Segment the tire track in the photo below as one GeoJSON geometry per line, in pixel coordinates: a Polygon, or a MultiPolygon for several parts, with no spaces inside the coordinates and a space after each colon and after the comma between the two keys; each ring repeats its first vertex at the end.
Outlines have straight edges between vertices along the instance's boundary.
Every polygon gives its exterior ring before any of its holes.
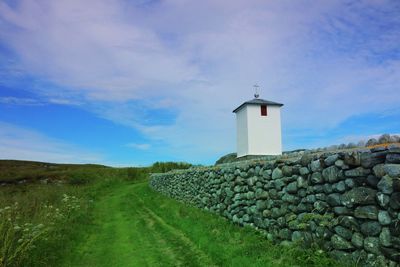
{"type": "Polygon", "coordinates": [[[216,266],[208,255],[202,250],[197,247],[183,232],[167,223],[160,217],[151,210],[148,208],[144,206],[143,208],[159,225],[165,229],[173,236],[183,244],[183,248],[186,249],[190,250],[194,257],[192,259],[197,262],[199,266],[216,266]]]}
{"type": "Polygon", "coordinates": [[[169,245],[168,241],[160,234],[154,226],[155,226],[156,222],[146,213],[141,213],[142,219],[143,217],[145,224],[146,222],[146,227],[149,231],[154,237],[159,246],[159,247],[156,248],[166,257],[167,257],[171,265],[169,266],[185,266],[185,265],[181,258],[169,245]]]}

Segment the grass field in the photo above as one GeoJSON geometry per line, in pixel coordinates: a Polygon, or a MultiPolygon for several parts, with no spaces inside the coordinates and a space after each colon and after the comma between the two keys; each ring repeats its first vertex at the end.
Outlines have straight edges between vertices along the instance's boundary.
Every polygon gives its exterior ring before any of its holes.
{"type": "MultiPolygon", "coordinates": [[[[306,250],[298,246],[281,246],[273,245],[253,229],[240,227],[218,216],[163,196],[149,188],[146,180],[148,172],[167,170],[174,166],[159,164],[153,168],[137,169],[132,168],[118,169],[98,167],[92,168],[82,184],[81,179],[75,180],[67,177],[68,183],[33,184],[11,185],[0,187],[0,223],[0,230],[0,266],[193,266],[338,266],[319,249],[306,250]]],[[[81,172],[79,165],[71,173],[81,172]]]]}
{"type": "Polygon", "coordinates": [[[299,247],[284,247],[272,245],[253,229],[239,227],[220,217],[165,197],[153,191],[148,187],[147,182],[137,183],[131,183],[121,182],[108,187],[96,201],[92,223],[81,228],[81,234],[72,253],[63,259],[63,266],[338,266],[320,251],[316,250],[305,250],[299,247]]]}

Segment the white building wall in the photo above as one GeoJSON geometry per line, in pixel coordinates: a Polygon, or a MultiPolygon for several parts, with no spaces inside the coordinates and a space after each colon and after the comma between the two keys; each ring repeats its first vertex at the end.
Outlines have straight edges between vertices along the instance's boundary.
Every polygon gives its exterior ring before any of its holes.
{"type": "Polygon", "coordinates": [[[248,138],[247,111],[247,107],[245,107],[241,109],[236,113],[237,139],[237,156],[239,157],[244,156],[248,154],[248,138]]]}
{"type": "Polygon", "coordinates": [[[237,118],[237,156],[240,157],[248,155],[282,155],[282,150],[281,126],[280,107],[278,106],[267,106],[267,116],[261,116],[260,105],[247,105],[236,112],[237,118]]]}
{"type": "Polygon", "coordinates": [[[248,137],[248,141],[249,145],[248,154],[251,155],[278,155],[282,154],[281,122],[280,111],[280,106],[271,106],[267,105],[267,116],[261,116],[261,109],[259,105],[247,105],[248,137]]]}

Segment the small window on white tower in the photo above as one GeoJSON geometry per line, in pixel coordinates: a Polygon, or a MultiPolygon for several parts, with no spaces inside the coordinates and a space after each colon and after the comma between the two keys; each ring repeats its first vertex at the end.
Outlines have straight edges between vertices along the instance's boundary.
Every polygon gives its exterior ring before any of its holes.
{"type": "Polygon", "coordinates": [[[261,105],[261,116],[267,116],[267,106],[265,105],[261,105]]]}

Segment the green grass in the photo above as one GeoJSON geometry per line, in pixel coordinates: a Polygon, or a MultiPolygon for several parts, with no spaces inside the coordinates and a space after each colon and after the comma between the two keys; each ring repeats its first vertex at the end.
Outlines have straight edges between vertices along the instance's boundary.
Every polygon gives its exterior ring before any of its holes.
{"type": "MultiPolygon", "coordinates": [[[[145,266],[338,266],[319,249],[304,249],[299,246],[277,246],[270,243],[258,232],[253,229],[240,227],[221,217],[166,197],[150,189],[147,182],[148,173],[158,171],[167,171],[176,167],[186,168],[191,165],[179,163],[159,163],[147,168],[111,168],[102,166],[84,165],[65,166],[56,164],[51,171],[44,170],[42,165],[32,167],[35,163],[29,163],[25,166],[20,162],[14,163],[20,168],[11,168],[12,172],[22,179],[27,179],[29,172],[38,173],[53,180],[48,184],[35,183],[36,179],[28,180],[33,183],[13,184],[0,187],[0,266],[145,266]],[[59,178],[55,173],[64,174],[62,182],[56,182],[59,178]]],[[[0,175],[0,181],[5,178],[0,175]]]]}
{"type": "Polygon", "coordinates": [[[273,245],[253,229],[239,227],[220,217],[165,197],[151,190],[146,182],[134,184],[123,182],[116,183],[104,190],[102,196],[97,199],[93,213],[93,223],[82,227],[80,239],[76,241],[75,249],[64,258],[63,266],[339,266],[321,251],[314,249],[304,249],[297,246],[286,247],[273,245]]]}
{"type": "Polygon", "coordinates": [[[145,168],[114,168],[98,165],[55,164],[38,162],[6,160],[0,160],[0,267],[7,266],[59,266],[59,260],[64,254],[68,254],[74,244],[75,239],[79,237],[82,226],[91,222],[91,207],[97,194],[101,195],[103,190],[111,184],[122,181],[141,181],[146,180],[150,171],[166,171],[176,168],[188,168],[191,164],[168,162],[164,163],[160,162],[145,168]]]}

